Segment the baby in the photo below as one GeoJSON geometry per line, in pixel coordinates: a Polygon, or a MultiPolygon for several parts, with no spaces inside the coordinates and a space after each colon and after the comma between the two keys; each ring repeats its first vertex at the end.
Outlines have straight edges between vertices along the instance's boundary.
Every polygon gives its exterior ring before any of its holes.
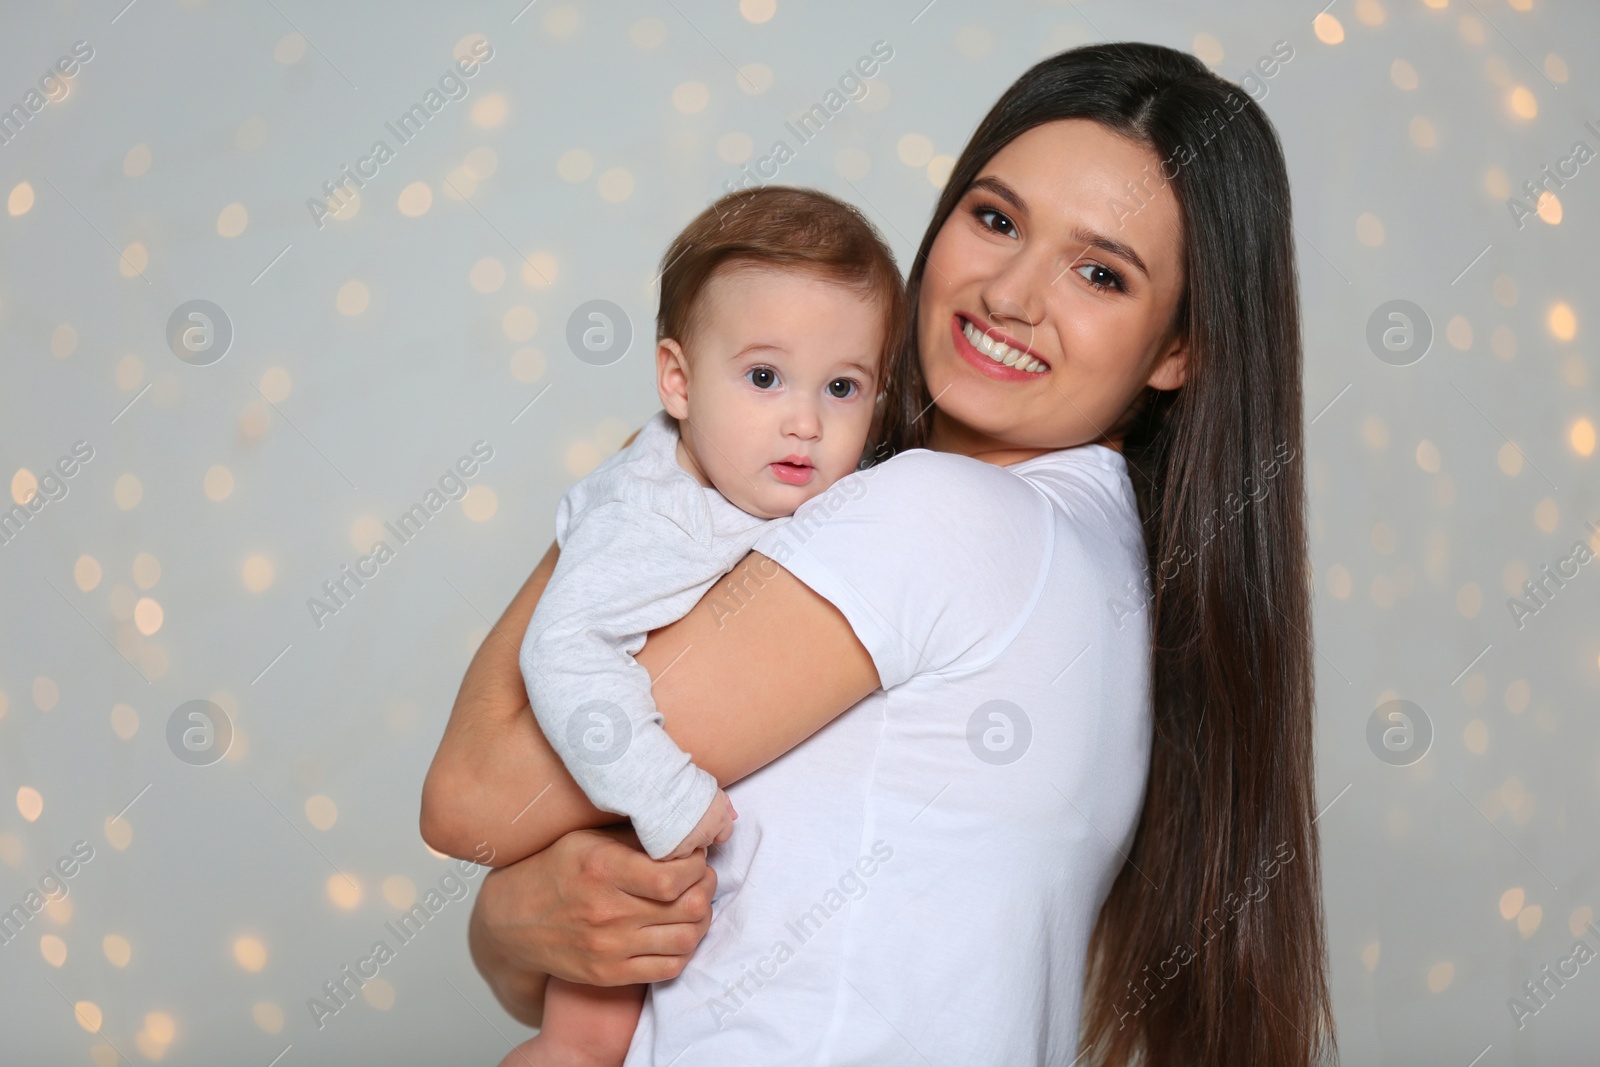
{"type": "MultiPolygon", "coordinates": [[[[663,256],[656,353],[659,396],[663,405],[628,446],[569,489],[556,510],[558,562],[526,631],[519,659],[538,725],[594,806],[629,818],[644,850],[654,859],[678,858],[728,839],[736,813],[717,781],[669,739],[653,702],[649,673],[632,658],[650,631],[683,617],[709,588],[747,554],[760,533],[858,467],[865,450],[889,353],[899,342],[907,315],[903,283],[889,249],[858,211],[824,193],[769,185],[721,197],[679,234],[663,256]]],[[[637,1022],[645,988],[598,989],[550,979],[541,1033],[506,1057],[507,1064],[622,1064],[637,1022]]]]}

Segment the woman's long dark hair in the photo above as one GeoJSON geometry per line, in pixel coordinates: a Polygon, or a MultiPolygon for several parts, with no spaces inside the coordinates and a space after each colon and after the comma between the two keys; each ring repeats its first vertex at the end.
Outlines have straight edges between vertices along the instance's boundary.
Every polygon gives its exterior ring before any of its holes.
{"type": "Polygon", "coordinates": [[[994,104],[956,163],[909,274],[912,325],[890,368],[879,426],[879,456],[926,444],[931,400],[919,363],[916,313],[924,267],[933,239],[980,170],[1001,148],[1028,129],[1063,118],[1090,119],[1147,147],[1160,159],[1180,206],[1187,282],[1174,327],[1188,334],[1187,384],[1170,391],[1146,390],[1127,417],[1123,445],[1144,526],[1149,568],[1154,732],[1146,794],[1132,849],[1101,911],[1091,942],[1082,1029],[1084,1064],[1303,1067],[1335,1047],[1327,981],[1313,780],[1313,667],[1302,451],[1302,358],[1288,178],[1277,135],[1257,103],[1188,54],[1146,43],[1107,43],[1065,51],[1033,66],[994,104]]]}

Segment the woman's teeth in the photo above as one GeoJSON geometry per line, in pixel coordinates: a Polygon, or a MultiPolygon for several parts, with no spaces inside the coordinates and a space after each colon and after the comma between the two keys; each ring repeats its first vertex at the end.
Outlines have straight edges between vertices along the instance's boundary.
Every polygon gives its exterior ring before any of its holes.
{"type": "Polygon", "coordinates": [[[963,319],[962,324],[962,333],[976,349],[997,362],[1026,371],[1037,373],[1048,369],[1047,365],[1028,354],[1015,349],[986,335],[971,322],[963,319]]]}

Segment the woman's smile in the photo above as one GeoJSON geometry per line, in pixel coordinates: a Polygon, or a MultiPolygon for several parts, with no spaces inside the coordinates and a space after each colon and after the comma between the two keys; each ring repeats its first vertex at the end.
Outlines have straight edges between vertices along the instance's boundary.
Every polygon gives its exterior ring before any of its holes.
{"type": "Polygon", "coordinates": [[[1040,379],[1049,371],[1049,365],[1021,347],[1000,342],[957,312],[951,319],[951,335],[956,352],[968,363],[986,375],[1002,380],[1015,381],[1040,379]]]}

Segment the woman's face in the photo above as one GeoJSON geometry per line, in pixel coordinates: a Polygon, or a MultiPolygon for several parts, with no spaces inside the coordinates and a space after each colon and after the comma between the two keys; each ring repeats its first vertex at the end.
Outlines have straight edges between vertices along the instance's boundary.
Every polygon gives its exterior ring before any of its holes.
{"type": "Polygon", "coordinates": [[[921,283],[918,316],[921,365],[935,408],[929,446],[1009,464],[1047,451],[1097,441],[1120,449],[1121,419],[1146,384],[1162,390],[1181,386],[1187,371],[1185,339],[1172,329],[1185,284],[1179,207],[1155,153],[1089,120],[1069,118],[1036,127],[1012,140],[987,163],[939,231],[931,247],[921,283]],[[1010,347],[993,349],[1009,366],[982,350],[996,340],[1010,347]]]}

